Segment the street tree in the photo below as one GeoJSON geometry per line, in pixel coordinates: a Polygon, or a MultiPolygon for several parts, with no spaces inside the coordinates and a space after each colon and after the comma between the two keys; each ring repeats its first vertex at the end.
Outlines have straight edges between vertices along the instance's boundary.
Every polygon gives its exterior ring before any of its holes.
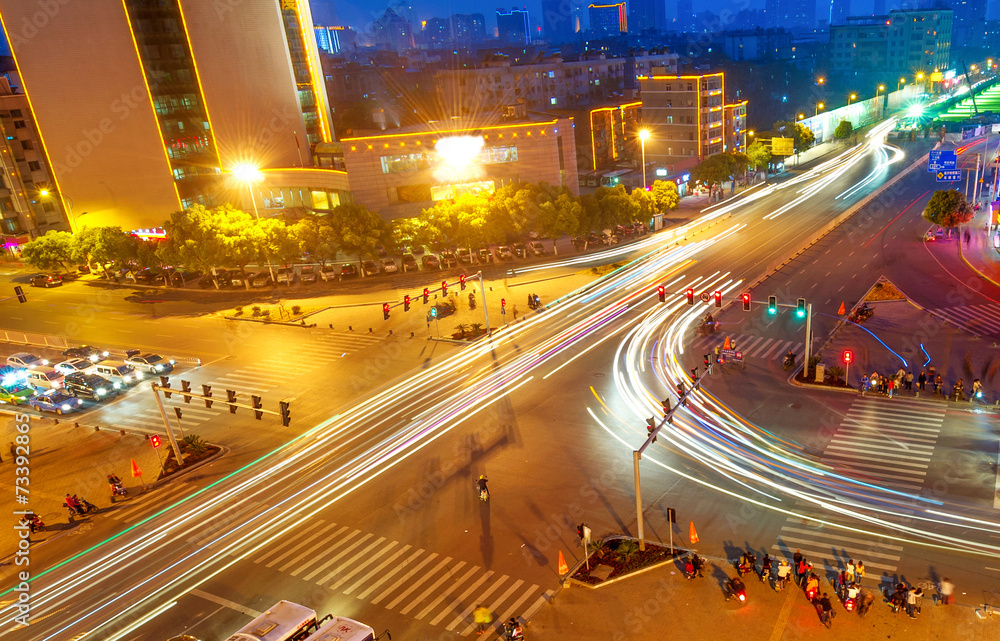
{"type": "Polygon", "coordinates": [[[73,252],[74,238],[70,232],[58,231],[49,231],[49,232],[30,241],[21,248],[21,257],[37,269],[48,270],[58,266],[68,271],[67,263],[73,259],[74,251],[73,252]]]}
{"type": "Polygon", "coordinates": [[[227,205],[217,208],[220,215],[218,222],[222,249],[221,254],[223,267],[237,267],[243,276],[244,285],[246,289],[250,289],[250,283],[246,273],[246,268],[249,264],[257,262],[260,256],[260,248],[265,242],[264,235],[255,217],[231,206],[227,205]]]}
{"type": "Polygon", "coordinates": [[[368,258],[373,258],[376,254],[375,246],[383,242],[389,238],[389,227],[378,214],[372,212],[360,205],[349,203],[336,206],[327,218],[341,248],[345,253],[357,255],[359,261],[368,258]]]}
{"type": "Polygon", "coordinates": [[[324,220],[312,214],[308,214],[294,226],[294,235],[299,247],[300,252],[311,260],[319,262],[322,266],[329,262],[335,261],[337,257],[339,240],[331,226],[324,220]]]}
{"type": "Polygon", "coordinates": [[[578,231],[583,211],[580,201],[567,192],[562,192],[555,199],[546,201],[540,205],[537,222],[539,234],[543,237],[552,239],[554,253],[558,254],[556,241],[564,235],[574,234],[578,231]]]}
{"type": "Polygon", "coordinates": [[[796,152],[802,152],[810,148],[814,143],[815,137],[811,129],[799,123],[788,121],[779,121],[774,124],[773,129],[773,135],[780,137],[791,137],[793,140],[793,145],[796,152]]]}
{"type": "Polygon", "coordinates": [[[655,180],[653,183],[649,192],[653,198],[656,213],[665,213],[678,207],[680,199],[676,184],[672,181],[655,180]]]}
{"type": "Polygon", "coordinates": [[[118,269],[133,263],[136,257],[136,247],[132,235],[124,232],[120,226],[101,226],[97,227],[86,227],[75,235],[74,242],[74,250],[75,256],[85,260],[89,264],[95,262],[102,268],[106,277],[110,278],[108,264],[118,269]]]}
{"type": "Polygon", "coordinates": [[[601,229],[611,228],[619,224],[628,224],[635,220],[639,214],[640,208],[638,203],[630,197],[624,185],[620,184],[612,188],[599,188],[594,192],[598,199],[598,205],[600,213],[601,229]]]}
{"type": "Polygon", "coordinates": [[[636,205],[638,209],[637,218],[644,220],[649,220],[656,212],[656,208],[655,199],[650,191],[640,188],[634,188],[630,194],[630,198],[636,205]]]}
{"type": "Polygon", "coordinates": [[[950,229],[969,222],[974,218],[974,211],[972,206],[967,200],[964,194],[954,189],[949,190],[939,190],[934,193],[928,203],[923,213],[923,217],[930,222],[943,228],[950,229]]]}
{"type": "MultiPolygon", "coordinates": [[[[209,274],[224,261],[224,245],[222,241],[220,229],[221,222],[228,210],[219,208],[209,209],[200,204],[196,204],[184,210],[173,212],[168,220],[163,224],[168,238],[162,242],[156,253],[163,262],[181,266],[185,269],[201,271],[209,274]]],[[[213,274],[214,287],[219,288],[218,282],[213,274]]]]}
{"type": "Polygon", "coordinates": [[[838,139],[847,139],[853,134],[853,124],[848,120],[843,120],[836,126],[834,133],[834,137],[838,139]]]}
{"type": "Polygon", "coordinates": [[[765,182],[767,175],[767,168],[771,159],[771,151],[761,141],[756,141],[747,147],[747,155],[749,166],[757,170],[764,169],[765,182]]]}
{"type": "MultiPolygon", "coordinates": [[[[273,260],[284,266],[290,265],[301,257],[301,251],[295,231],[295,225],[289,225],[284,220],[275,218],[261,219],[258,224],[264,239],[264,244],[262,248],[262,258],[266,261],[273,260]]],[[[291,285],[291,277],[286,284],[291,285]]]]}
{"type": "Polygon", "coordinates": [[[692,178],[705,184],[710,186],[719,185],[728,180],[736,173],[737,165],[735,160],[731,154],[727,153],[718,153],[710,156],[694,167],[691,172],[692,178]]]}

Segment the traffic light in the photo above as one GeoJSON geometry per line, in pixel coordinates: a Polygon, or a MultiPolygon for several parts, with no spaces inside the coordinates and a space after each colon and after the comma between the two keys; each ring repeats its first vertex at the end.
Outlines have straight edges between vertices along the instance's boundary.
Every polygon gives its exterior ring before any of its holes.
{"type": "Polygon", "coordinates": [[[768,314],[773,315],[777,314],[777,301],[776,296],[768,296],[768,314]]]}
{"type": "Polygon", "coordinates": [[[442,281],[441,287],[442,291],[442,295],[447,295],[447,281],[442,281]]]}
{"type": "Polygon", "coordinates": [[[698,371],[699,371],[697,367],[690,369],[692,381],[696,381],[698,378],[698,371]]]}
{"type": "Polygon", "coordinates": [[[389,320],[390,314],[390,307],[389,303],[384,303],[383,306],[383,314],[384,320],[389,320]]]}
{"type": "MultiPolygon", "coordinates": [[[[655,418],[646,419],[647,425],[647,430],[650,435],[653,435],[656,427],[656,423],[655,418]]],[[[656,441],[656,436],[653,436],[652,442],[655,443],[656,441]]]]}
{"type": "Polygon", "coordinates": [[[182,418],[182,411],[180,407],[174,407],[174,409],[176,416],[179,422],[182,418]]]}
{"type": "Polygon", "coordinates": [[[280,407],[281,421],[283,426],[289,426],[290,422],[290,413],[289,402],[285,401],[280,401],[280,407]]]}
{"type": "MultiPolygon", "coordinates": [[[[671,402],[669,398],[662,400],[662,409],[665,416],[669,415],[671,410],[671,402]]],[[[674,417],[670,416],[669,417],[667,422],[672,424],[673,418],[674,417]]]]}
{"type": "Polygon", "coordinates": [[[261,396],[257,395],[252,395],[252,404],[254,411],[255,419],[260,420],[263,414],[260,410],[261,406],[262,408],[261,396]]]}
{"type": "Polygon", "coordinates": [[[425,287],[423,291],[423,303],[426,304],[429,302],[429,288],[425,287]]]}
{"type": "Polygon", "coordinates": [[[750,293],[743,293],[741,297],[742,298],[743,308],[744,311],[751,311],[751,297],[750,293]]]}
{"type": "Polygon", "coordinates": [[[236,414],[237,408],[235,404],[237,400],[237,395],[236,391],[227,389],[227,400],[229,404],[229,409],[231,414],[236,414]]]}
{"type": "Polygon", "coordinates": [[[466,275],[461,273],[460,278],[460,290],[463,291],[466,289],[466,275]]]}
{"type": "Polygon", "coordinates": [[[151,435],[149,439],[151,444],[154,449],[161,447],[161,441],[159,435],[151,435]]]}
{"type": "Polygon", "coordinates": [[[798,298],[796,306],[796,316],[799,318],[805,318],[806,314],[806,302],[804,298],[798,298]]]}
{"type": "Polygon", "coordinates": [[[160,379],[161,384],[161,388],[163,388],[164,397],[168,399],[171,398],[171,393],[169,390],[170,386],[169,377],[165,376],[161,376],[160,379]]]}
{"type": "Polygon", "coordinates": [[[436,306],[432,307],[429,313],[430,313],[430,317],[436,319],[438,316],[438,311],[436,306]]]}
{"type": "Polygon", "coordinates": [[[501,298],[501,306],[502,310],[505,310],[506,304],[505,298],[501,298]]]}
{"type": "Polygon", "coordinates": [[[203,396],[209,397],[205,399],[205,404],[206,408],[212,408],[213,401],[208,399],[212,398],[211,386],[206,384],[202,384],[203,392],[203,396]]]}
{"type": "Polygon", "coordinates": [[[24,303],[28,301],[25,295],[21,286],[15,286],[14,291],[17,298],[20,303],[24,303]]]}
{"type": "Polygon", "coordinates": [[[714,297],[715,307],[721,308],[722,304],[722,291],[714,291],[714,297]]]}
{"type": "MultiPolygon", "coordinates": [[[[182,380],[182,390],[187,393],[191,392],[190,382],[188,381],[182,380]]],[[[185,403],[190,403],[190,398],[186,393],[183,399],[185,403]]]]}
{"type": "Polygon", "coordinates": [[[845,364],[851,364],[853,360],[853,353],[849,350],[845,350],[842,357],[845,364]]]}
{"type": "Polygon", "coordinates": [[[405,295],[403,300],[404,304],[404,312],[410,311],[409,310],[411,301],[411,297],[409,295],[405,295]]]}
{"type": "Polygon", "coordinates": [[[665,286],[661,285],[657,287],[657,289],[658,297],[660,302],[665,302],[665,286]]]}
{"type": "Polygon", "coordinates": [[[692,288],[688,288],[685,293],[688,305],[693,305],[694,303],[694,291],[692,288]]]}

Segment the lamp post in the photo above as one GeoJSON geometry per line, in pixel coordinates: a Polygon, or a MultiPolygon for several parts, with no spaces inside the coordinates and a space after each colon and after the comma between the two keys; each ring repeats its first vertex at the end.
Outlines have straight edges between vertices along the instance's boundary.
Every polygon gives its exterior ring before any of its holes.
{"type": "MultiPolygon", "coordinates": [[[[260,180],[262,177],[260,170],[255,166],[248,164],[241,164],[233,168],[232,173],[239,179],[245,181],[251,197],[252,206],[255,217],[259,222],[260,218],[259,213],[256,203],[255,195],[253,189],[252,183],[260,180]]],[[[272,266],[268,257],[267,264],[272,284],[276,284],[272,266]]]]}
{"type": "Polygon", "coordinates": [[[899,91],[901,87],[902,84],[905,84],[905,78],[900,78],[898,82],[897,83],[897,91],[899,91]]]}
{"type": "Polygon", "coordinates": [[[849,95],[849,98],[848,105],[850,105],[852,101],[856,99],[857,97],[857,95],[853,93],[849,95]]]}
{"type": "Polygon", "coordinates": [[[641,152],[642,171],[643,189],[647,188],[646,175],[645,150],[645,142],[649,137],[650,133],[648,129],[642,129],[637,133],[640,140],[641,152]]]}
{"type": "MultiPolygon", "coordinates": [[[[69,196],[62,194],[62,198],[66,203],[67,212],[67,217],[69,224],[71,233],[77,233],[76,221],[78,217],[84,216],[88,214],[86,211],[79,214],[78,216],[73,213],[73,201],[69,196]]],[[[53,197],[53,192],[45,188],[41,188],[38,193],[42,197],[53,197]]]]}
{"type": "Polygon", "coordinates": [[[818,115],[819,110],[826,108],[824,103],[819,103],[816,105],[816,109],[814,115],[818,115]]]}
{"type": "Polygon", "coordinates": [[[878,85],[876,95],[876,99],[880,94],[880,92],[885,90],[885,86],[883,85],[878,85]]]}

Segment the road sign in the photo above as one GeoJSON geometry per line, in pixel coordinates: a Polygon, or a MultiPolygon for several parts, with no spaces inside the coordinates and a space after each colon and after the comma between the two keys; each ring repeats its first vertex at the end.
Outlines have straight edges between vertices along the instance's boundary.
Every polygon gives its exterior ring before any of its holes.
{"type": "Polygon", "coordinates": [[[957,165],[957,153],[953,150],[932,150],[929,152],[928,167],[928,172],[937,172],[943,170],[956,169],[957,165]]]}
{"type": "Polygon", "coordinates": [[[954,170],[944,170],[936,172],[936,182],[950,182],[961,181],[962,177],[962,170],[952,169],[954,170]]]}
{"type": "Polygon", "coordinates": [[[732,362],[743,363],[743,352],[731,349],[722,349],[720,352],[720,363],[732,362]]]}

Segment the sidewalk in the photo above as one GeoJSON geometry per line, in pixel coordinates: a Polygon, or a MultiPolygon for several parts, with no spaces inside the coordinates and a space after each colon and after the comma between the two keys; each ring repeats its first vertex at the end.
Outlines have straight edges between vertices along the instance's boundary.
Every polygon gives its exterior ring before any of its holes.
{"type": "MultiPolygon", "coordinates": [[[[661,641],[667,637],[689,641],[730,641],[737,637],[742,641],[797,641],[807,636],[828,634],[801,590],[791,583],[783,592],[775,592],[751,575],[746,575],[747,603],[741,606],[724,598],[723,584],[734,572],[733,567],[721,559],[710,559],[703,578],[685,580],[679,567],[669,565],[596,590],[575,586],[559,591],[551,603],[544,605],[530,619],[525,637],[542,640],[583,639],[606,639],[610,641],[661,641]]],[[[836,615],[832,623],[832,633],[838,638],[861,640],[905,639],[912,641],[939,639],[997,639],[1000,635],[1000,619],[981,621],[976,617],[974,596],[963,594],[961,586],[956,587],[955,604],[936,607],[931,597],[936,591],[925,589],[921,615],[912,620],[902,611],[893,614],[878,595],[876,582],[867,579],[864,585],[875,593],[876,600],[866,618],[845,610],[826,577],[821,577],[820,590],[830,594],[836,615]]]]}
{"type": "Polygon", "coordinates": [[[970,234],[968,243],[964,242],[959,243],[959,254],[963,261],[975,272],[995,286],[1000,288],[1000,250],[994,246],[994,236],[999,233],[995,227],[992,234],[981,224],[977,222],[965,230],[970,234]]]}

